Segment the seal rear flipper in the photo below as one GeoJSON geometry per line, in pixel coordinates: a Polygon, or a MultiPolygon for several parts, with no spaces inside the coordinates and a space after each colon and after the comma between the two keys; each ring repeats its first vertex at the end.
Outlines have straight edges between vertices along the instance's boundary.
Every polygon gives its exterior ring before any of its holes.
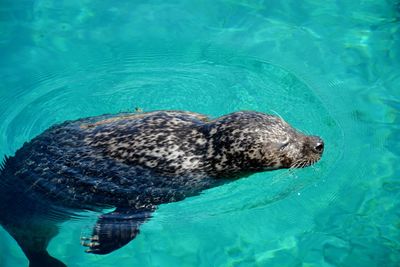
{"type": "Polygon", "coordinates": [[[47,251],[41,251],[43,252],[39,252],[32,254],[26,254],[29,259],[29,267],[68,267],[65,264],[53,257],[49,255],[47,251]]]}
{"type": "Polygon", "coordinates": [[[29,224],[29,221],[21,225],[16,224],[12,225],[2,225],[5,229],[17,242],[27,257],[29,261],[29,267],[66,267],[66,265],[57,259],[51,256],[47,251],[47,246],[49,242],[58,232],[58,228],[56,225],[36,224],[29,224]]]}
{"type": "Polygon", "coordinates": [[[114,211],[100,216],[93,230],[92,235],[90,238],[81,237],[82,245],[89,248],[85,252],[96,254],[107,254],[126,245],[138,235],[140,231],[139,230],[140,225],[142,224],[150,218],[152,213],[155,209],[155,206],[151,206],[153,207],[138,210],[129,208],[118,208],[114,211]]]}

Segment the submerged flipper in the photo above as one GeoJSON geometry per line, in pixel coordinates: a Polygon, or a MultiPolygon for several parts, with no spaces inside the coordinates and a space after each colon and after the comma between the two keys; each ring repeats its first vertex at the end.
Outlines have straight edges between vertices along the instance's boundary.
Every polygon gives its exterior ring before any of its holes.
{"type": "Polygon", "coordinates": [[[114,211],[100,216],[93,230],[92,236],[89,238],[81,237],[82,245],[89,248],[85,252],[96,254],[107,254],[124,246],[136,237],[139,233],[139,226],[150,218],[152,213],[155,209],[155,205],[154,207],[138,210],[133,210],[129,208],[118,208],[114,211]]]}
{"type": "Polygon", "coordinates": [[[12,225],[2,225],[11,235],[18,243],[29,260],[29,267],[66,267],[66,265],[57,259],[51,256],[47,251],[47,246],[49,242],[58,232],[58,227],[55,225],[39,224],[31,223],[28,221],[19,226],[18,224],[12,225]]]}

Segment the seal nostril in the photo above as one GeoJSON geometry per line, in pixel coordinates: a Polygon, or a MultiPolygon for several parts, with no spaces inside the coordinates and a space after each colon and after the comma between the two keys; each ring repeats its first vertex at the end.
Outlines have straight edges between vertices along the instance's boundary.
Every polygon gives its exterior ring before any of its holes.
{"type": "Polygon", "coordinates": [[[322,142],[318,142],[314,148],[317,152],[322,152],[324,148],[324,144],[322,142]]]}

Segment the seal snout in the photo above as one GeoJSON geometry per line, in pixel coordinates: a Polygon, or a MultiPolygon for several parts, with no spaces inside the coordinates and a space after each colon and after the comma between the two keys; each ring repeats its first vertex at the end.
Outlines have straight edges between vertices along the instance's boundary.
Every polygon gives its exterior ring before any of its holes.
{"type": "Polygon", "coordinates": [[[319,137],[317,136],[313,136],[312,139],[312,150],[317,153],[320,154],[322,154],[324,150],[324,144],[323,140],[319,137]]]}

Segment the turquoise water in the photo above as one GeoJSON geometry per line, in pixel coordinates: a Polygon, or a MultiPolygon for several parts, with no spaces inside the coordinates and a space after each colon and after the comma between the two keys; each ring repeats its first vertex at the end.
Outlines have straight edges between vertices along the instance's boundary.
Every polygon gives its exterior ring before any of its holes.
{"type": "MultiPolygon", "coordinates": [[[[280,115],[303,132],[319,135],[325,140],[326,148],[323,158],[316,166],[290,172],[286,170],[258,174],[205,192],[199,196],[160,206],[151,221],[143,225],[141,234],[127,246],[106,256],[85,254],[79,238],[90,231],[98,215],[93,213],[85,219],[66,222],[61,227],[61,233],[50,243],[49,252],[70,266],[151,266],[378,266],[400,266],[400,145],[400,3],[396,1],[309,0],[259,1],[254,0],[154,1],[20,1],[2,0],[0,7],[0,155],[12,155],[25,142],[55,123],[71,119],[130,110],[139,107],[147,111],[158,109],[184,109],[208,114],[214,117],[241,109],[251,109],[280,115]]],[[[0,227],[0,267],[27,266],[27,260],[13,239],[0,227]]]]}

